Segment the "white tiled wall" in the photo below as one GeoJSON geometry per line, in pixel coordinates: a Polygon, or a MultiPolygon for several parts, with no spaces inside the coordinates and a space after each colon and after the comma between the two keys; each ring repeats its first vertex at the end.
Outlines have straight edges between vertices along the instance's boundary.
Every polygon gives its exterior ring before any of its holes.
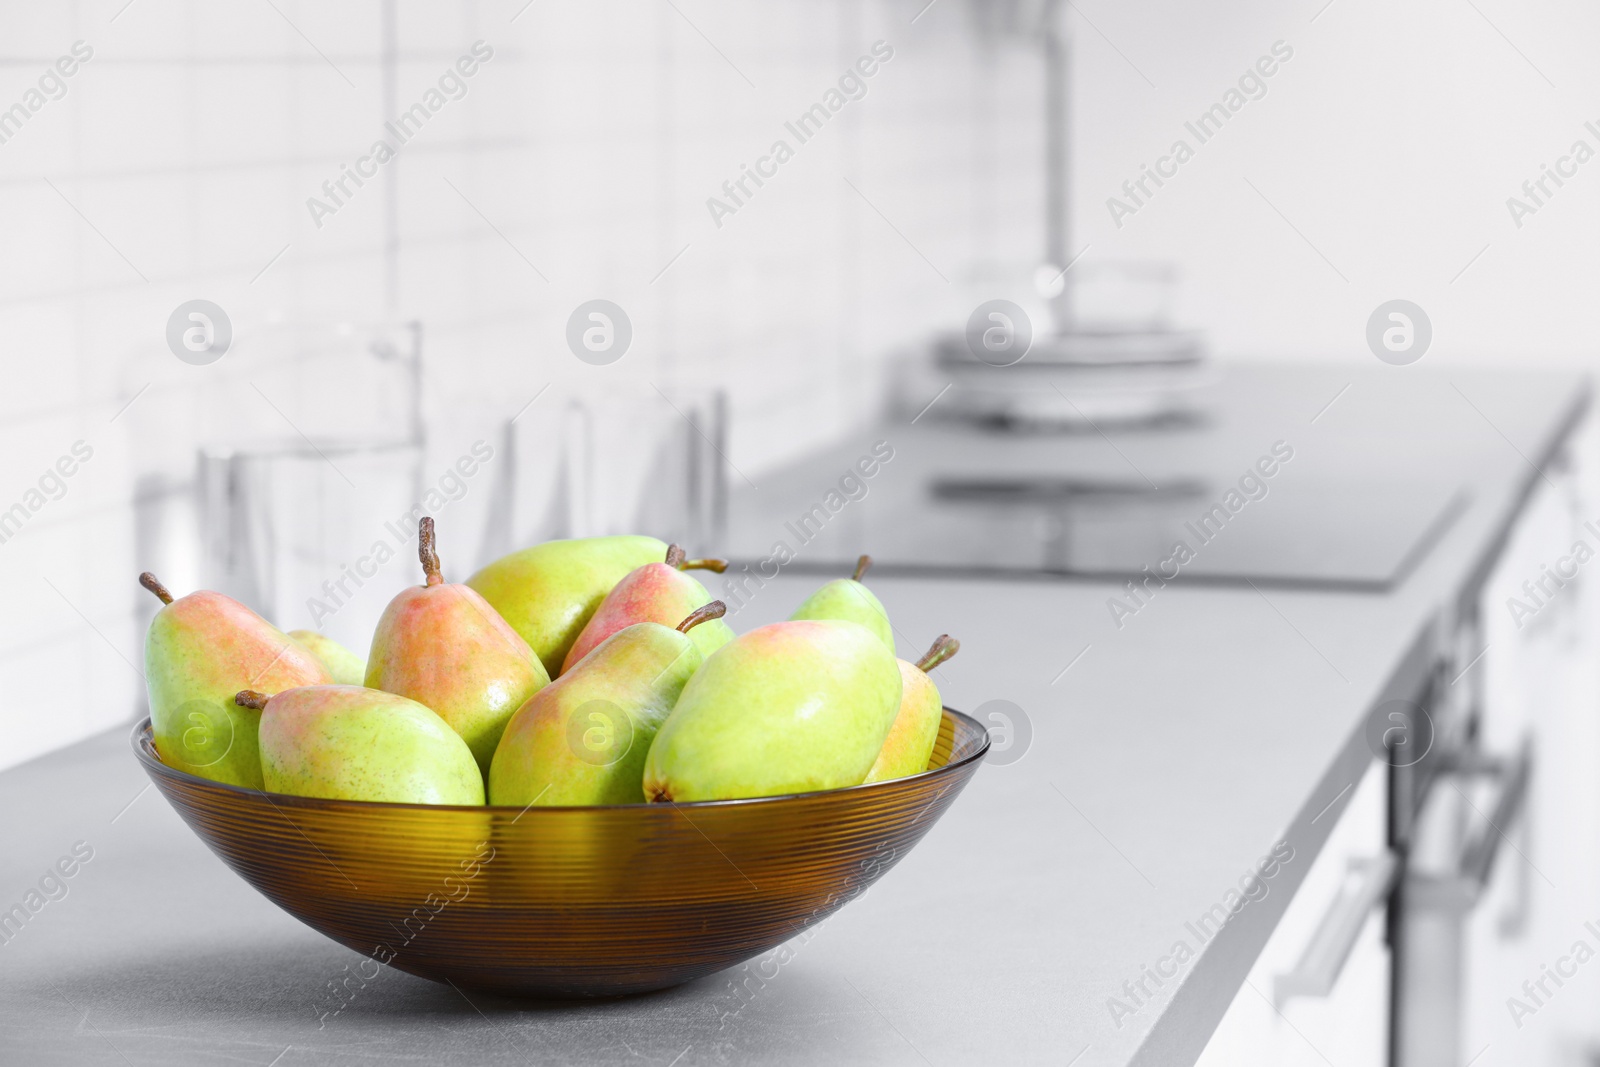
{"type": "MultiPolygon", "coordinates": [[[[0,614],[0,766],[130,715],[136,703],[143,613],[132,575],[158,563],[180,590],[195,582],[192,521],[150,505],[136,530],[132,496],[183,490],[199,444],[393,433],[396,401],[356,367],[284,344],[285,330],[331,337],[333,323],[419,320],[426,327],[428,472],[437,471],[551,385],[518,425],[552,436],[571,394],[729,392],[734,463],[751,473],[869,416],[892,354],[997,294],[1023,300],[1042,241],[1039,62],[1030,43],[975,33],[974,6],[1026,11],[1040,0],[433,0],[60,1],[0,5],[0,112],[17,102],[76,40],[95,54],[0,150],[0,512],[80,439],[95,456],[0,552],[13,609],[0,614]],[[495,54],[377,177],[318,229],[305,204],[479,39],[495,54]],[[880,39],[895,58],[736,215],[715,226],[705,204],[880,39]],[[194,297],[223,305],[236,327],[236,350],[209,368],[180,364],[162,343],[167,315],[194,297]],[[562,342],[567,315],[596,296],[622,304],[635,324],[634,347],[609,368],[580,364],[562,342]]],[[[1205,331],[1219,354],[1368,361],[1363,326],[1376,305],[1398,297],[1420,302],[1434,321],[1429,364],[1594,360],[1596,164],[1588,165],[1520,228],[1505,201],[1598,123],[1591,48],[1600,14],[1573,1],[1446,3],[1076,0],[1061,11],[1073,39],[1073,247],[1095,261],[1165,261],[1178,266],[1177,320],[1205,331]],[[1149,204],[1117,227],[1105,203],[1280,40],[1295,56],[1149,204]]],[[[451,514],[452,535],[477,547],[496,483],[481,481],[451,514]]],[[[338,617],[330,632],[359,647],[367,603],[338,617]]],[[[307,521],[322,521],[339,480],[307,492],[307,521]]],[[[518,475],[549,474],[536,445],[518,475]]],[[[613,429],[607,450],[650,447],[613,429]]]]}
{"type": "MultiPolygon", "coordinates": [[[[142,628],[153,604],[133,581],[140,568],[161,566],[179,593],[196,581],[191,512],[159,503],[183,498],[201,444],[397,433],[404,415],[351,361],[304,354],[282,340],[288,326],[332,337],[335,323],[423,322],[431,473],[554,384],[524,419],[555,419],[563,393],[726,388],[732,401],[732,459],[754,471],[867,417],[876,404],[885,355],[943,322],[959,321],[994,273],[1026,274],[1039,250],[1038,66],[1026,45],[975,43],[963,4],[945,0],[916,19],[924,0],[543,0],[470,3],[147,0],[77,0],[0,8],[0,109],[15,103],[78,40],[94,54],[0,149],[0,510],[12,506],[80,439],[94,454],[0,551],[10,610],[0,612],[0,767],[132,717],[142,695],[142,628]],[[734,217],[714,225],[705,203],[881,39],[895,50],[867,87],[734,217]],[[318,229],[305,204],[480,39],[494,55],[373,180],[318,229]],[[609,368],[580,364],[562,342],[567,314],[594,296],[620,303],[634,321],[634,347],[609,368]],[[181,364],[163,343],[167,315],[194,297],[223,306],[235,330],[234,350],[210,367],[181,364]]],[[[493,483],[481,478],[458,509],[464,530],[488,511],[493,483]]],[[[331,476],[301,503],[313,517],[331,476]]],[[[625,432],[605,447],[632,448],[625,432]]]]}

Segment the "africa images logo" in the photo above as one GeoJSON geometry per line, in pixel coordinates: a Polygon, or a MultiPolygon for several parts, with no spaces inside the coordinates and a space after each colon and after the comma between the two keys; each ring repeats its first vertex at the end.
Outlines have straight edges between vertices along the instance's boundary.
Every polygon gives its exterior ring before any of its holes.
{"type": "Polygon", "coordinates": [[[336,215],[367,182],[378,175],[379,169],[397,156],[400,148],[416,137],[425,125],[451,101],[463,99],[469,92],[468,80],[494,57],[494,49],[483,40],[478,40],[436,79],[436,86],[430,86],[415,103],[383,126],[389,137],[379,138],[372,143],[367,152],[350,164],[341,163],[339,175],[323,182],[321,190],[325,198],[309,197],[305,204],[316,229],[322,229],[324,218],[336,215]]]}

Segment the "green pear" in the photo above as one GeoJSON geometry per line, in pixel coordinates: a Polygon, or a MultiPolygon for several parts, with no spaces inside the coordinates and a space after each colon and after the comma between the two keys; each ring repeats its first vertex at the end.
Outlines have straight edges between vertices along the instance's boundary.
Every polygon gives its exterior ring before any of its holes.
{"type": "Polygon", "coordinates": [[[287,636],[308,650],[326,667],[336,684],[347,685],[363,685],[366,668],[366,662],[337,641],[313,630],[298,629],[289,631],[287,636]]]}
{"type": "Polygon", "coordinates": [[[234,705],[233,695],[241,689],[257,686],[276,689],[332,682],[328,669],[311,653],[238,601],[214,591],[198,591],[176,600],[151,573],[140,574],[140,583],[164,603],[151,622],[145,645],[145,674],[155,745],[164,763],[204,778],[259,789],[263,784],[258,745],[258,712],[234,705]]]}
{"type": "Polygon", "coordinates": [[[858,623],[836,620],[805,620],[769,624],[736,638],[711,655],[689,681],[670,716],[657,733],[646,760],[643,789],[651,801],[697,801],[790,794],[859,785],[873,766],[901,706],[902,681],[895,657],[876,636],[858,623]]]}
{"type": "Polygon", "coordinates": [[[869,555],[861,555],[852,578],[830,581],[808,597],[792,615],[790,620],[839,620],[855,622],[865,627],[879,638],[892,654],[895,649],[894,637],[887,613],[881,601],[860,581],[872,562],[869,555]]]}
{"type": "Polygon", "coordinates": [[[902,680],[902,694],[900,708],[884,744],[864,781],[869,783],[907,776],[925,771],[938,736],[942,718],[942,701],[938,690],[927,672],[959,651],[959,642],[947,635],[941,635],[925,655],[915,664],[897,660],[902,680]]]}
{"type": "Polygon", "coordinates": [[[248,689],[235,695],[238,705],[259,710],[261,765],[267,791],[330,799],[430,804],[483,805],[483,780],[469,747],[446,721],[423,705],[401,696],[359,686],[317,685],[290,689],[269,696],[248,689]]]}
{"type": "Polygon", "coordinates": [[[487,782],[491,804],[527,807],[640,803],[646,800],[640,783],[645,760],[661,723],[667,719],[687,682],[701,665],[703,655],[691,637],[694,628],[717,620],[726,612],[723,602],[714,601],[695,610],[674,628],[652,622],[635,623],[610,635],[576,666],[531,698],[514,716],[501,739],[487,782]]]}
{"type": "MultiPolygon", "coordinates": [[[[582,630],[563,661],[562,672],[567,672],[605,639],[626,627],[641,622],[654,622],[670,627],[713,599],[703,586],[683,571],[691,569],[706,569],[720,573],[726,569],[727,561],[718,559],[687,559],[683,550],[676,544],[668,546],[665,562],[653,562],[632,570],[610,590],[582,630]]],[[[691,629],[690,636],[705,657],[734,637],[733,631],[721,619],[713,619],[691,629]]]]}
{"type": "Polygon", "coordinates": [[[613,586],[635,568],[663,558],[667,545],[653,537],[630,535],[551,541],[517,552],[490,563],[468,579],[466,584],[479,593],[530,645],[552,677],[559,674],[566,655],[583,628],[613,586]]]}
{"type": "Polygon", "coordinates": [[[432,517],[423,517],[419,524],[419,558],[424,568],[425,584],[404,589],[388,604],[374,632],[365,678],[366,686],[413,699],[440,715],[466,742],[485,775],[508,720],[527,699],[549,683],[549,675],[526,641],[471,587],[442,581],[432,517]]]}

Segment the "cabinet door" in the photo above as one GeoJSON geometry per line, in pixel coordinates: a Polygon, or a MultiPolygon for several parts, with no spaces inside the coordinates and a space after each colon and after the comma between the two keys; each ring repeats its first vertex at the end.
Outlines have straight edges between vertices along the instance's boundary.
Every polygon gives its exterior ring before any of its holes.
{"type": "Polygon", "coordinates": [[[1492,753],[1512,752],[1525,736],[1533,740],[1533,769],[1523,818],[1506,828],[1490,885],[1467,922],[1462,1050],[1467,1057],[1482,1053],[1474,1067],[1533,1064],[1543,1067],[1591,1067],[1600,1041],[1600,903],[1600,658],[1595,621],[1600,571],[1600,495],[1595,491],[1597,435],[1590,419],[1558,462],[1547,466],[1484,593],[1480,609],[1486,648],[1482,665],[1482,749],[1492,753]]]}
{"type": "Polygon", "coordinates": [[[1275,1005],[1277,978],[1294,970],[1305,950],[1325,922],[1341,888],[1350,889],[1366,863],[1384,852],[1385,769],[1374,761],[1367,770],[1320,853],[1198,1062],[1203,1067],[1368,1067],[1384,1067],[1387,1045],[1388,954],[1383,942],[1382,907],[1371,908],[1330,994],[1320,997],[1294,997],[1275,1005]]]}

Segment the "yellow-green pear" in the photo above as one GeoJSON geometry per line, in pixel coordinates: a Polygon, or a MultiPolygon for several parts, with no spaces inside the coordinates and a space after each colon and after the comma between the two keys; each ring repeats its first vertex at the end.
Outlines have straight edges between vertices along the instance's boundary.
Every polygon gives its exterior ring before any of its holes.
{"type": "Polygon", "coordinates": [[[403,589],[387,606],[374,631],[364,684],[417,701],[435,712],[462,736],[486,775],[503,730],[516,709],[550,681],[544,666],[528,645],[478,593],[464,584],[444,583],[436,550],[433,518],[424,516],[419,523],[418,549],[426,584],[403,589]]]}
{"type": "Polygon", "coordinates": [[[358,686],[322,685],[290,689],[270,696],[246,689],[235,696],[238,705],[256,709],[260,715],[261,764],[267,791],[331,799],[429,804],[480,805],[485,801],[482,776],[467,744],[443,719],[422,704],[394,694],[358,686]]]}
{"type": "Polygon", "coordinates": [[[947,660],[959,650],[959,642],[947,635],[941,635],[923,657],[915,664],[897,660],[902,679],[902,696],[899,711],[876,760],[864,781],[869,783],[907,776],[925,771],[937,739],[942,718],[942,701],[938,690],[927,672],[947,660]]]}
{"type": "MultiPolygon", "coordinates": [[[[705,588],[684,571],[702,569],[722,573],[728,562],[720,559],[688,559],[680,546],[673,544],[668,547],[665,560],[647,564],[630,572],[608,592],[566,655],[562,669],[563,673],[571,669],[606,638],[630,625],[648,621],[671,627],[697,609],[711,602],[712,598],[705,588]]],[[[691,637],[705,657],[734,637],[733,631],[718,618],[692,628],[691,637]]]]}
{"type": "Polygon", "coordinates": [[[257,789],[263,786],[258,744],[259,713],[234,704],[234,694],[249,687],[284,689],[333,681],[325,666],[311,653],[241,603],[220,593],[201,590],[175,600],[155,576],[145,571],[138,581],[164,603],[150,624],[145,647],[145,673],[155,746],[164,763],[204,778],[257,789]]]}
{"type": "Polygon", "coordinates": [[[608,636],[573,668],[536,694],[516,712],[501,739],[487,781],[491,804],[525,807],[640,803],[645,800],[641,780],[645,760],[661,723],[669,716],[685,685],[702,663],[701,651],[690,635],[695,627],[718,619],[726,612],[723,602],[714,601],[693,611],[674,628],[654,622],[635,623],[608,636]]]}
{"type": "Polygon", "coordinates": [[[340,643],[314,630],[297,629],[288,632],[287,636],[308,650],[326,667],[335,683],[345,685],[363,685],[366,668],[365,661],[340,643]]]}
{"type": "Polygon", "coordinates": [[[643,788],[648,800],[679,802],[779,795],[860,785],[878,757],[901,705],[902,679],[895,657],[874,634],[854,621],[804,620],[769,624],[742,635],[714,652],[688,682],[674,709],[655,737],[646,761],[643,788]]]}
{"type": "Polygon", "coordinates": [[[550,541],[501,557],[471,576],[465,583],[480,594],[533,649],[552,678],[558,675],[569,650],[608,592],[633,569],[663,558],[668,545],[652,537],[629,535],[550,541]]]}
{"type": "Polygon", "coordinates": [[[809,596],[791,616],[791,620],[808,620],[831,619],[855,622],[867,628],[881,640],[892,654],[895,649],[894,637],[886,610],[875,594],[860,581],[872,562],[870,555],[861,555],[852,578],[830,581],[809,596]]]}

